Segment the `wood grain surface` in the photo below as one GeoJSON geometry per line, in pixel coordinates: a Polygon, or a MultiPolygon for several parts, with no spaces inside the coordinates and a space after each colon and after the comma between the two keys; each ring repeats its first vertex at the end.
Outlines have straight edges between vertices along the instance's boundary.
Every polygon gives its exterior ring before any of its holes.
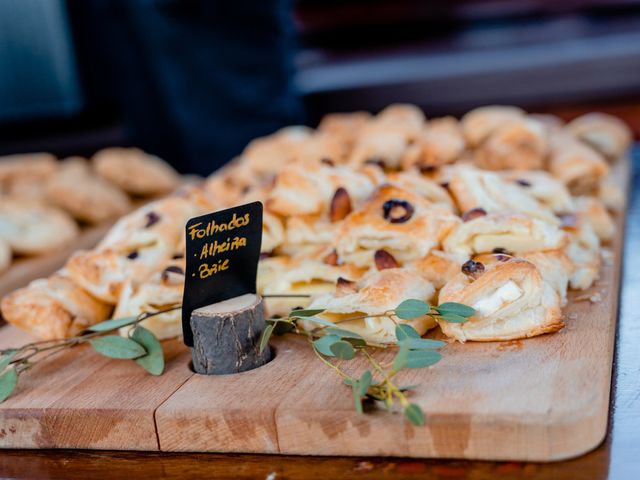
{"type": "MultiPolygon", "coordinates": [[[[349,389],[340,385],[340,380],[317,360],[304,339],[291,336],[275,338],[276,359],[257,370],[229,376],[202,376],[193,374],[188,365],[189,352],[177,341],[166,343],[168,371],[161,377],[151,377],[132,362],[104,359],[84,346],[63,354],[25,374],[18,391],[0,407],[0,446],[7,448],[72,448],[271,453],[317,455],[362,455],[547,461],[574,457],[596,447],[605,436],[614,341],[622,233],[614,241],[615,261],[606,261],[599,282],[587,292],[574,292],[565,313],[567,327],[558,333],[521,342],[451,344],[444,348],[444,360],[433,368],[410,371],[399,381],[417,386],[410,400],[421,405],[427,416],[426,427],[413,427],[400,415],[377,411],[362,416],[355,413],[349,389]]],[[[7,326],[0,333],[1,345],[23,343],[25,335],[7,326]]],[[[358,362],[350,362],[348,368],[358,370],[358,362]]],[[[623,218],[617,218],[621,233],[623,218]]]]}

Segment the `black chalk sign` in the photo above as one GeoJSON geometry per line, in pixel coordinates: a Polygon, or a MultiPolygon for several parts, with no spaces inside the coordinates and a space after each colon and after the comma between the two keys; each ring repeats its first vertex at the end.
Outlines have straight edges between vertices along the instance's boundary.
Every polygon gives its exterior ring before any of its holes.
{"type": "Polygon", "coordinates": [[[261,246],[263,207],[259,201],[190,219],[186,225],[186,261],[185,284],[182,308],[182,321],[184,341],[187,346],[193,346],[193,336],[190,324],[191,314],[195,309],[248,293],[256,293],[256,278],[261,246]]]}

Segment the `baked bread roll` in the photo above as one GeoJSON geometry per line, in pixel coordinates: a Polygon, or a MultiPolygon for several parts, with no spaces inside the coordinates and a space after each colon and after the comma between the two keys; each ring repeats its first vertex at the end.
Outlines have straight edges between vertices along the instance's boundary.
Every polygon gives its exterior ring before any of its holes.
{"type": "Polygon", "coordinates": [[[503,255],[503,259],[487,265],[480,263],[465,263],[462,268],[467,274],[461,272],[447,283],[440,292],[438,303],[456,302],[471,306],[477,312],[466,323],[452,323],[442,320],[438,322],[444,334],[461,342],[470,341],[498,341],[525,338],[556,331],[562,328],[564,324],[561,318],[560,298],[551,285],[543,280],[538,268],[532,263],[528,261],[503,255]]]}
{"type": "Polygon", "coordinates": [[[495,105],[480,107],[470,111],[462,117],[461,124],[467,143],[472,147],[477,147],[494,131],[501,126],[520,119],[525,115],[524,111],[516,107],[510,106],[500,106],[495,105]]]}
{"type": "Polygon", "coordinates": [[[26,287],[16,290],[2,299],[1,305],[3,318],[8,322],[42,340],[56,339],[70,337],[78,334],[89,326],[107,319],[111,311],[110,306],[96,299],[76,285],[63,272],[59,272],[46,279],[39,279],[32,282],[26,287]]]}
{"type": "Polygon", "coordinates": [[[597,191],[599,184],[609,173],[609,167],[604,157],[588,146],[576,140],[565,133],[552,136],[552,147],[549,162],[549,172],[564,183],[573,195],[584,195],[591,194],[597,191]]]}
{"type": "Polygon", "coordinates": [[[137,148],[126,148],[112,147],[98,151],[91,159],[96,172],[107,180],[116,185],[129,194],[143,196],[153,196],[167,194],[179,187],[180,178],[176,171],[168,164],[156,156],[148,154],[137,148]]]}
{"type": "MultiPolygon", "coordinates": [[[[168,261],[162,270],[153,274],[143,283],[139,284],[130,280],[126,281],[122,289],[118,303],[114,313],[114,318],[121,318],[131,316],[137,316],[143,313],[153,313],[181,306],[184,287],[184,259],[168,261]]],[[[176,337],[182,335],[182,316],[181,308],[148,318],[139,324],[148,329],[160,340],[176,337]]],[[[120,334],[126,336],[133,327],[129,326],[120,329],[120,334]]]]}
{"type": "Polygon", "coordinates": [[[564,248],[568,243],[569,239],[567,234],[559,228],[559,224],[553,224],[519,213],[502,212],[504,213],[491,213],[477,216],[456,226],[443,241],[443,248],[445,252],[470,256],[474,254],[496,252],[516,254],[527,252],[549,250],[564,248]]]}
{"type": "MultiPolygon", "coordinates": [[[[325,309],[318,317],[337,323],[339,328],[355,332],[371,343],[388,344],[396,342],[395,325],[399,323],[410,324],[421,336],[436,323],[429,315],[410,320],[403,320],[396,317],[390,318],[383,315],[394,309],[406,299],[418,299],[429,303],[436,289],[422,278],[414,270],[398,268],[370,272],[359,281],[355,282],[343,279],[339,279],[334,292],[318,297],[309,305],[309,309],[325,309]],[[370,318],[348,319],[364,315],[370,318]]],[[[298,325],[307,330],[313,331],[319,326],[308,321],[301,321],[298,325]]]]}
{"type": "Polygon", "coordinates": [[[491,170],[517,169],[522,170],[532,170],[544,168],[545,160],[549,147],[545,128],[541,123],[535,120],[524,117],[506,122],[496,127],[478,147],[475,152],[474,159],[476,165],[481,168],[491,170]]]}
{"type": "Polygon", "coordinates": [[[401,264],[421,259],[438,246],[451,229],[461,221],[447,208],[429,204],[425,199],[413,192],[391,185],[382,185],[363,207],[349,215],[338,227],[334,242],[339,256],[344,262],[364,267],[372,265],[375,251],[383,249],[389,252],[401,264]]]}
{"type": "Polygon", "coordinates": [[[36,255],[58,250],[66,245],[78,235],[78,227],[71,217],[62,210],[36,202],[20,199],[1,198],[0,203],[0,239],[8,243],[14,253],[22,255],[36,255]]]}
{"type": "Polygon", "coordinates": [[[495,212],[520,212],[551,223],[556,223],[555,216],[531,195],[523,189],[502,179],[498,173],[480,170],[473,167],[460,165],[455,167],[448,183],[448,188],[457,204],[460,211],[464,213],[474,209],[481,209],[488,213],[495,212]]]}
{"type": "Polygon", "coordinates": [[[571,195],[564,184],[547,172],[541,170],[533,171],[507,170],[500,173],[501,178],[516,185],[538,201],[542,205],[555,213],[562,213],[573,212],[575,208],[571,195]]]}
{"type": "Polygon", "coordinates": [[[614,160],[621,157],[626,153],[630,146],[632,141],[632,133],[628,126],[622,121],[616,117],[603,113],[594,112],[583,115],[575,119],[568,124],[566,128],[571,133],[577,138],[590,146],[609,159],[614,160]]]}

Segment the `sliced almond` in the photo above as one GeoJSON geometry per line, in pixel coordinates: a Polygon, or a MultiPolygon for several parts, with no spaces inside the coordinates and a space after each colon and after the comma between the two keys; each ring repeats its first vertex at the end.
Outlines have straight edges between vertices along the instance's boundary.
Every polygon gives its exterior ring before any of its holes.
{"type": "Polygon", "coordinates": [[[342,277],[337,278],[336,292],[336,296],[342,296],[358,292],[357,286],[356,282],[346,279],[342,277]]]}
{"type": "Polygon", "coordinates": [[[339,258],[336,250],[334,249],[328,254],[324,257],[323,261],[324,263],[329,265],[336,266],[339,264],[339,258]]]}
{"type": "Polygon", "coordinates": [[[352,211],[352,207],[350,198],[349,194],[345,188],[339,187],[336,191],[331,201],[329,214],[331,223],[336,222],[342,220],[352,211]]]}
{"type": "Polygon", "coordinates": [[[374,259],[377,270],[382,270],[392,268],[399,268],[400,266],[396,259],[390,253],[385,250],[377,250],[374,255],[374,259]]]}
{"type": "Polygon", "coordinates": [[[466,211],[462,216],[462,220],[465,222],[487,215],[487,212],[482,208],[473,208],[473,209],[466,211]]]}

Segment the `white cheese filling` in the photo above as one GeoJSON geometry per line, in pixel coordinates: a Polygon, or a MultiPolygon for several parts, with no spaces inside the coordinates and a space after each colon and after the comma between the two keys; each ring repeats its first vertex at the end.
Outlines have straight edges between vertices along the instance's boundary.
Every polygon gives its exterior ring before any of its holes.
{"type": "Polygon", "coordinates": [[[472,307],[483,316],[488,316],[494,313],[504,306],[504,304],[515,301],[523,295],[523,290],[514,282],[510,280],[490,295],[490,296],[479,299],[472,307]]]}

